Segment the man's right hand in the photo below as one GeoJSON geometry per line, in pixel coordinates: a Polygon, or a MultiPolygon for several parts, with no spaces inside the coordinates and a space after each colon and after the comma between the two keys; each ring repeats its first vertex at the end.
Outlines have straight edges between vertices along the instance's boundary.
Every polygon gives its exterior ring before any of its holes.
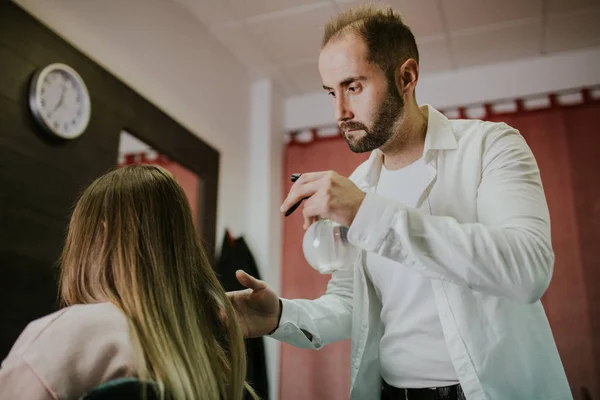
{"type": "Polygon", "coordinates": [[[227,295],[236,312],[245,337],[249,338],[258,337],[271,333],[278,328],[281,311],[279,298],[274,291],[270,289],[264,281],[256,279],[242,270],[236,271],[236,277],[241,284],[248,289],[236,291],[227,292],[227,295]]]}

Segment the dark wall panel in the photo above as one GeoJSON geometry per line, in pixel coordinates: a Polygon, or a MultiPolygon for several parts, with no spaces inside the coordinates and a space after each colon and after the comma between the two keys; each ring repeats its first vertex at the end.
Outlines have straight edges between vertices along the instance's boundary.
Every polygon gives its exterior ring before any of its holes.
{"type": "Polygon", "coordinates": [[[215,240],[219,154],[129,87],[66,42],[13,3],[0,0],[0,359],[6,355],[18,335],[28,322],[57,308],[56,263],[61,250],[71,208],[79,192],[96,177],[116,166],[120,132],[126,130],[197,174],[203,182],[203,205],[202,228],[209,255],[213,255],[215,240]],[[29,111],[27,97],[31,78],[38,69],[54,62],[66,63],[75,69],[85,81],[91,96],[92,115],[88,129],[83,136],[73,141],[55,141],[37,127],[29,111]]]}

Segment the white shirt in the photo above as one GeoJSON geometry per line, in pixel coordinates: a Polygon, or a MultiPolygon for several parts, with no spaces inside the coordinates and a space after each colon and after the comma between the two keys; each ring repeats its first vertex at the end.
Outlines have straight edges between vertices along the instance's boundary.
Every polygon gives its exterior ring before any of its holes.
{"type": "MultiPolygon", "coordinates": [[[[380,360],[383,377],[387,383],[400,388],[420,388],[450,386],[458,382],[444,338],[441,324],[430,279],[397,262],[375,253],[366,253],[367,273],[382,304],[381,319],[383,326],[383,334],[380,344],[380,360]]],[[[417,205],[420,195],[430,181],[427,166],[422,158],[407,166],[397,170],[391,171],[382,166],[380,176],[376,186],[376,193],[391,200],[413,207],[417,205]]]]}
{"type": "Polygon", "coordinates": [[[554,254],[551,246],[550,219],[538,168],[532,152],[518,131],[505,124],[471,120],[450,120],[433,108],[428,106],[428,125],[423,156],[429,172],[429,181],[416,206],[410,207],[378,195],[375,190],[382,163],[382,153],[376,150],[349,178],[367,194],[348,232],[349,241],[364,250],[352,267],[333,273],[325,294],[316,300],[282,300],[283,306],[279,328],[272,336],[298,347],[316,349],[334,341],[352,338],[351,372],[351,400],[379,398],[381,387],[380,341],[382,337],[381,304],[372,283],[365,275],[365,252],[371,252],[398,262],[418,273],[430,278],[445,339],[453,365],[467,400],[530,399],[564,400],[573,398],[540,298],[548,287],[553,272],[554,254]],[[303,331],[313,335],[310,341],[303,331]],[[426,206],[430,213],[421,212],[426,206]]]}

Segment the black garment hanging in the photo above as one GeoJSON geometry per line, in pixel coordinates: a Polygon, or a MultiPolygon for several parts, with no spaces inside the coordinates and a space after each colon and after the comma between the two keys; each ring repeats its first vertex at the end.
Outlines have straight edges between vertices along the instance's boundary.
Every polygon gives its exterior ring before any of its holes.
{"type": "MultiPolygon", "coordinates": [[[[227,292],[228,291],[241,290],[245,289],[237,280],[235,273],[239,268],[258,279],[261,279],[258,269],[253,256],[244,239],[241,237],[234,239],[227,230],[222,243],[221,253],[216,265],[215,271],[219,280],[227,292]]],[[[267,370],[263,338],[252,338],[250,339],[245,339],[247,358],[247,380],[261,399],[268,400],[269,396],[267,370]]],[[[246,399],[250,399],[249,395],[246,395],[246,399]]]]}

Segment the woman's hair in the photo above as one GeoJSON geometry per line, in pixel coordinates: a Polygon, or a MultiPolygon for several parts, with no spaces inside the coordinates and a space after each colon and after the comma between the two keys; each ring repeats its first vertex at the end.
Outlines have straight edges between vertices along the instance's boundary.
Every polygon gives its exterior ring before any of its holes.
{"type": "Polygon", "coordinates": [[[60,293],[64,305],[111,302],[121,309],[129,321],[136,373],[139,379],[158,381],[162,397],[166,393],[176,399],[242,399],[245,386],[252,391],[245,383],[246,359],[242,332],[233,309],[207,259],[194,226],[189,205],[184,191],[169,172],[159,166],[133,165],[114,170],[94,181],[83,193],[76,205],[70,222],[65,246],[61,258],[60,293]]]}

